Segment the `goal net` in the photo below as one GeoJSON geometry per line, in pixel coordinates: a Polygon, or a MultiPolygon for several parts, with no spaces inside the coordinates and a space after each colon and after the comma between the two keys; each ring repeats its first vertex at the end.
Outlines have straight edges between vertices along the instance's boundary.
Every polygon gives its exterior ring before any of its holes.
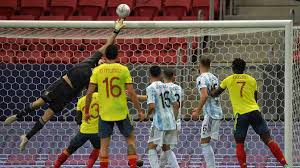
{"type": "MultiPolygon", "coordinates": [[[[157,65],[176,69],[176,81],[184,90],[184,103],[182,111],[182,131],[177,145],[174,149],[181,167],[191,168],[205,166],[200,144],[200,131],[202,120],[192,122],[191,117],[192,109],[196,107],[199,97],[195,84],[198,74],[198,60],[205,56],[212,60],[212,66],[211,71],[221,80],[231,74],[231,63],[234,58],[241,58],[247,61],[247,73],[253,76],[257,79],[259,91],[259,105],[273,137],[284,151],[289,161],[293,161],[294,167],[300,167],[300,91],[299,86],[300,80],[299,31],[295,28],[293,40],[292,24],[288,21],[248,21],[176,22],[127,22],[127,29],[123,29],[115,41],[119,48],[120,62],[129,67],[138,94],[145,94],[145,88],[149,85],[148,70],[151,65],[157,65]]],[[[58,78],[74,65],[92,54],[105,43],[105,39],[112,33],[113,22],[52,22],[0,21],[0,78],[1,82],[0,95],[0,134],[0,167],[23,167],[24,165],[40,167],[51,166],[59,153],[68,145],[70,140],[78,132],[78,127],[74,121],[75,115],[73,111],[76,99],[69,105],[40,131],[37,135],[32,138],[24,152],[19,154],[19,136],[23,134],[30,129],[46,107],[8,127],[3,124],[4,119],[18,109],[23,109],[25,104],[36,99],[47,86],[58,78]]],[[[235,152],[235,144],[233,136],[233,113],[227,92],[221,98],[221,104],[225,115],[220,127],[220,140],[212,143],[218,167],[238,167],[235,152]]],[[[247,160],[249,167],[280,167],[272,155],[250,127],[245,146],[247,153],[247,160]]],[[[116,133],[112,138],[110,153],[110,167],[127,167],[127,149],[122,137],[116,129],[116,133]]],[[[138,153],[145,162],[145,167],[149,167],[148,159],[145,155],[151,122],[134,122],[138,153]]],[[[64,167],[83,167],[91,150],[91,145],[87,143],[70,157],[64,167]]],[[[131,112],[133,119],[137,117],[130,103],[131,112]]],[[[146,110],[146,103],[142,105],[146,110]]]]}

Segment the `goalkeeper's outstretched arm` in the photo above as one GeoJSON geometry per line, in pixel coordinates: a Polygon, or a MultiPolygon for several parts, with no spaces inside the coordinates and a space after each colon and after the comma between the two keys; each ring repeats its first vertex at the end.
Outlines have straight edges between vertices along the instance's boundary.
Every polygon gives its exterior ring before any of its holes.
{"type": "Polygon", "coordinates": [[[100,52],[104,55],[107,47],[112,44],[114,43],[115,39],[119,33],[121,29],[125,27],[125,24],[123,23],[124,19],[119,19],[121,20],[117,20],[115,24],[114,31],[111,35],[107,40],[105,44],[99,49],[97,50],[100,52]]]}

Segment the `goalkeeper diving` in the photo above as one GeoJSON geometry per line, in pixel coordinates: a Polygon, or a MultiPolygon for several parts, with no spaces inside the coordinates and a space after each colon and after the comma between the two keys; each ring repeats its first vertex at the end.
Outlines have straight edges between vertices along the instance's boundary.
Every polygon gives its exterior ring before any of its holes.
{"type": "Polygon", "coordinates": [[[56,114],[63,110],[66,105],[79,95],[82,90],[88,86],[90,78],[92,74],[92,69],[99,65],[99,61],[106,52],[106,48],[110,45],[114,43],[115,39],[120,31],[125,25],[123,23],[123,19],[116,21],[113,33],[107,40],[106,44],[96,51],[95,54],[75,65],[65,73],[62,77],[58,79],[49,86],[42,94],[37,100],[26,105],[24,109],[16,112],[16,114],[10,116],[5,120],[5,124],[11,124],[16,121],[33,112],[47,103],[49,106],[44,112],[42,117],[38,119],[30,131],[20,137],[20,150],[23,151],[31,138],[40,131],[49,120],[56,114]]]}

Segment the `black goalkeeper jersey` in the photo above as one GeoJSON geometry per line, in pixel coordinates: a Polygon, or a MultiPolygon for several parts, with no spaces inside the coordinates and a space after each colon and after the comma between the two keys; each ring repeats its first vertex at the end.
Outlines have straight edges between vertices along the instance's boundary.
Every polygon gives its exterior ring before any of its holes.
{"type": "Polygon", "coordinates": [[[75,65],[70,69],[66,73],[73,86],[75,91],[78,92],[80,92],[83,88],[88,86],[90,78],[92,74],[92,68],[96,67],[98,65],[98,61],[101,59],[102,55],[102,53],[98,51],[92,56],[90,56],[90,57],[75,65]]]}

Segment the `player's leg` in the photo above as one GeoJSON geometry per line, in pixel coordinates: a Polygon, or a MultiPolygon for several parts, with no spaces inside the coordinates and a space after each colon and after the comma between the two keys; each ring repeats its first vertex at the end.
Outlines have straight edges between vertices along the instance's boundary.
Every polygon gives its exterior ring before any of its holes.
{"type": "Polygon", "coordinates": [[[22,152],[25,148],[29,140],[44,127],[45,124],[52,118],[55,113],[54,112],[51,108],[48,108],[44,113],[42,117],[38,119],[34,125],[31,129],[27,134],[21,136],[20,141],[21,141],[20,145],[20,149],[22,152]]]}
{"type": "Polygon", "coordinates": [[[162,149],[166,156],[167,160],[169,164],[172,168],[180,168],[175,154],[171,149],[169,144],[163,144],[162,149]]]}
{"type": "Polygon", "coordinates": [[[152,126],[150,129],[150,133],[148,143],[148,159],[150,163],[151,168],[159,168],[159,161],[157,151],[157,146],[159,146],[161,147],[163,143],[162,139],[163,135],[163,131],[158,130],[156,127],[152,126]]]}
{"type": "Polygon", "coordinates": [[[88,135],[83,134],[79,132],[78,132],[75,137],[71,140],[69,146],[59,155],[57,159],[54,163],[54,167],[52,168],[59,168],[68,158],[71,155],[79,148],[89,139],[88,135]]]}
{"type": "Polygon", "coordinates": [[[236,143],[236,155],[241,168],[247,168],[246,157],[246,153],[244,148],[244,144],[248,129],[250,123],[249,122],[249,113],[242,115],[237,114],[235,118],[234,127],[234,136],[236,143]]]}
{"type": "Polygon", "coordinates": [[[94,164],[99,156],[100,150],[100,138],[98,134],[91,134],[90,136],[89,134],[89,139],[93,147],[93,149],[91,153],[90,154],[89,159],[88,159],[86,168],[92,168],[94,164]]]}
{"type": "Polygon", "coordinates": [[[25,106],[26,107],[22,110],[17,112],[17,114],[10,116],[5,120],[5,124],[11,124],[19,119],[23,118],[26,115],[34,111],[42,106],[46,103],[42,98],[38,98],[38,99],[31,103],[25,106]]]}
{"type": "Polygon", "coordinates": [[[178,162],[176,156],[172,150],[171,149],[171,145],[174,146],[177,144],[178,135],[177,134],[178,131],[176,130],[171,130],[167,131],[164,131],[164,133],[162,139],[163,139],[162,151],[164,151],[165,154],[167,158],[167,160],[169,164],[173,168],[179,168],[178,162]]]}
{"type": "Polygon", "coordinates": [[[100,167],[103,168],[108,168],[109,162],[109,152],[110,138],[113,133],[114,122],[100,120],[102,119],[100,117],[99,122],[99,128],[100,144],[100,167]]]}
{"type": "Polygon", "coordinates": [[[128,116],[125,120],[119,121],[116,122],[121,134],[126,138],[126,140],[128,147],[128,161],[130,168],[136,168],[137,166],[136,164],[138,156],[137,158],[137,155],[136,150],[135,139],[134,128],[131,121],[129,117],[128,116]]]}
{"type": "Polygon", "coordinates": [[[152,142],[149,142],[147,148],[148,146],[148,158],[151,168],[159,168],[159,162],[158,155],[156,149],[157,145],[152,142]]]}
{"type": "Polygon", "coordinates": [[[50,85],[43,93],[40,98],[33,102],[28,105],[26,105],[24,109],[16,112],[18,113],[9,117],[5,120],[5,124],[10,124],[14,122],[18,119],[20,119],[22,118],[26,115],[34,111],[44,105],[46,102],[50,103],[54,101],[58,101],[55,99],[61,99],[66,96],[62,95],[63,92],[67,91],[65,84],[64,80],[60,78],[50,85]]]}
{"type": "Polygon", "coordinates": [[[263,118],[260,112],[258,111],[254,111],[256,112],[252,112],[251,117],[252,117],[251,124],[256,133],[259,134],[262,140],[269,148],[275,157],[280,163],[283,166],[287,165],[287,163],[282,151],[281,150],[278,144],[271,138],[269,129],[268,128],[266,121],[263,118]]]}
{"type": "Polygon", "coordinates": [[[211,145],[210,144],[211,137],[214,133],[218,137],[214,139],[218,139],[219,123],[221,122],[213,122],[214,120],[210,117],[206,115],[204,118],[202,125],[201,132],[201,137],[200,144],[201,142],[202,153],[204,156],[205,161],[208,168],[214,168],[216,167],[215,162],[215,157],[213,149],[211,145]]]}
{"type": "Polygon", "coordinates": [[[158,147],[157,151],[160,151],[160,159],[159,157],[160,164],[160,168],[165,168],[167,166],[168,162],[168,160],[166,152],[165,153],[162,149],[162,147],[158,147]]]}

